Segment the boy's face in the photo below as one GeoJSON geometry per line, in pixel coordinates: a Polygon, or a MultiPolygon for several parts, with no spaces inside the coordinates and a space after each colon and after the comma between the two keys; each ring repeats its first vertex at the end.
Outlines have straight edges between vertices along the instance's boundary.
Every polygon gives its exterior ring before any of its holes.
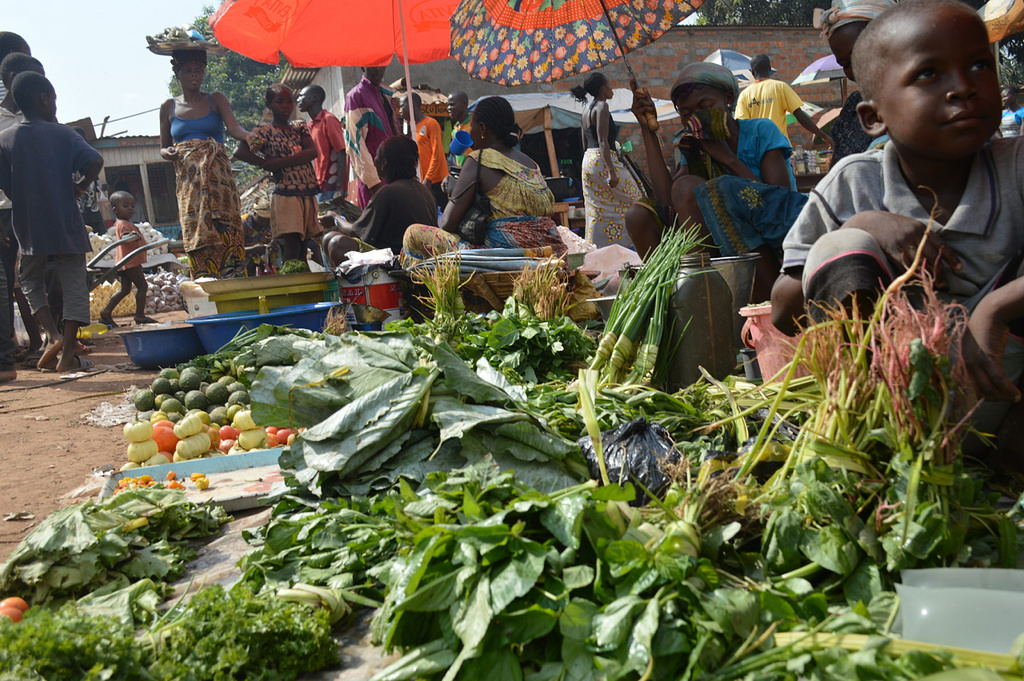
{"type": "Polygon", "coordinates": [[[888,133],[905,164],[913,157],[925,160],[956,160],[970,157],[987,142],[999,126],[1001,115],[1001,98],[996,66],[984,27],[974,12],[965,6],[963,10],[943,6],[926,14],[907,15],[894,25],[884,53],[874,57],[888,60],[888,68],[880,70],[873,100],[857,108],[864,128],[874,135],[888,133]]]}
{"type": "Polygon", "coordinates": [[[114,214],[118,219],[125,220],[129,220],[133,217],[135,210],[135,198],[127,197],[112,203],[112,209],[114,214]]]}
{"type": "Polygon", "coordinates": [[[281,121],[286,121],[290,118],[294,108],[294,103],[292,93],[289,89],[285,88],[278,92],[270,102],[269,107],[275,119],[281,121]]]}
{"type": "Polygon", "coordinates": [[[57,122],[56,111],[56,95],[55,91],[51,90],[50,91],[41,93],[38,97],[38,115],[43,120],[51,122],[57,122]]]}

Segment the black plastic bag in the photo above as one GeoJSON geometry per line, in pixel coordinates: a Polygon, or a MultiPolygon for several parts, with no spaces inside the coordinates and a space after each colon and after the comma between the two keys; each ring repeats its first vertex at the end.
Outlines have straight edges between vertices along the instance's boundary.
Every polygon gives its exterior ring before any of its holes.
{"type": "MultiPolygon", "coordinates": [[[[664,466],[679,463],[681,455],[674,445],[667,429],[656,423],[649,423],[642,417],[602,433],[602,443],[609,482],[616,483],[633,482],[637,488],[637,497],[632,504],[636,506],[644,505],[649,499],[641,487],[661,498],[670,481],[663,471],[664,466]]],[[[591,438],[585,435],[577,441],[586,459],[592,479],[601,480],[600,469],[591,438]]]]}

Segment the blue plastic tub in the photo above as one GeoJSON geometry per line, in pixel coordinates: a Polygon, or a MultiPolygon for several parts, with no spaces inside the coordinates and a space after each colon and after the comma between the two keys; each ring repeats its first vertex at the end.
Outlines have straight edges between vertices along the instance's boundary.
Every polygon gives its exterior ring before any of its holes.
{"type": "Polygon", "coordinates": [[[331,308],[340,304],[332,302],[321,302],[312,304],[289,306],[272,309],[269,313],[235,312],[191,318],[186,320],[195,327],[206,353],[214,353],[225,344],[233,339],[241,329],[251,330],[264,323],[268,324],[321,331],[331,308]]]}
{"type": "Polygon", "coordinates": [[[123,341],[129,357],[136,365],[146,368],[172,367],[206,353],[205,348],[194,326],[172,326],[120,331],[119,334],[123,341]]]}

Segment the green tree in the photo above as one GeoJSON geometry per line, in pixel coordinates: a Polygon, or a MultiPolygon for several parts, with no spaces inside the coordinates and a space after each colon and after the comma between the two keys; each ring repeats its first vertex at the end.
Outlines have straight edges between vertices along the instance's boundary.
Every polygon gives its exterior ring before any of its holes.
{"type": "Polygon", "coordinates": [[[812,26],[814,8],[826,9],[831,5],[830,0],[706,0],[700,9],[699,18],[700,23],[706,25],[786,26],[812,26]]]}

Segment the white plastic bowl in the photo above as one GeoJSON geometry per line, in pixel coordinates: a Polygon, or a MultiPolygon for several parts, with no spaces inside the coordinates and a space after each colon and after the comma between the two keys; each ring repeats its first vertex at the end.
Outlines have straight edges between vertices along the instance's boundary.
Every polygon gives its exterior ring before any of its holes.
{"type": "Polygon", "coordinates": [[[1004,654],[1008,654],[1014,641],[1024,630],[1024,593],[1003,590],[959,587],[941,588],[927,588],[898,584],[896,589],[901,601],[900,612],[903,639],[959,647],[1004,654]]]}

